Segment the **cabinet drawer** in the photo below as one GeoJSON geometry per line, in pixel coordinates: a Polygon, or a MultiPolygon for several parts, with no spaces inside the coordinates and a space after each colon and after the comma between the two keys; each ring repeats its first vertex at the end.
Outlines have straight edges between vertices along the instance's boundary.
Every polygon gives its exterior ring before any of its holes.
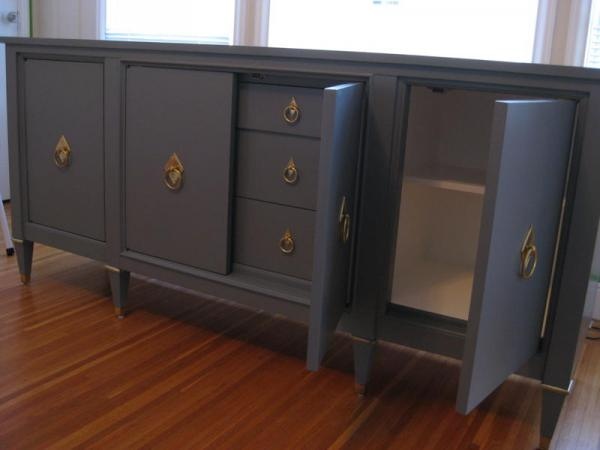
{"type": "Polygon", "coordinates": [[[26,141],[29,220],[34,223],[101,241],[105,241],[104,212],[103,90],[103,64],[97,63],[27,59],[24,63],[25,87],[25,124],[27,135],[26,141]]]}
{"type": "Polygon", "coordinates": [[[266,270],[280,273],[308,280],[312,278],[314,228],[315,214],[311,211],[256,201],[238,198],[236,202],[234,249],[234,260],[238,263],[266,270]],[[281,241],[288,230],[291,240],[281,241]],[[293,250],[289,245],[293,241],[293,250]],[[281,247],[289,253],[283,252],[281,247]]]}
{"type": "Polygon", "coordinates": [[[306,136],[319,137],[321,126],[321,114],[323,91],[319,89],[272,85],[264,84],[240,83],[239,94],[238,128],[269,131],[306,136]],[[290,120],[295,118],[291,112],[293,108],[287,109],[288,113],[285,117],[286,108],[290,107],[294,100],[298,112],[296,121],[290,120]]]}
{"type": "Polygon", "coordinates": [[[230,185],[234,78],[232,74],[182,69],[135,67],[127,68],[126,97],[126,147],[125,151],[126,217],[126,246],[132,251],[219,273],[227,273],[229,269],[230,185]]]}
{"type": "Polygon", "coordinates": [[[316,204],[318,181],[319,147],[320,142],[318,139],[252,131],[239,131],[238,136],[237,177],[237,196],[309,209],[316,209],[316,204]]]}

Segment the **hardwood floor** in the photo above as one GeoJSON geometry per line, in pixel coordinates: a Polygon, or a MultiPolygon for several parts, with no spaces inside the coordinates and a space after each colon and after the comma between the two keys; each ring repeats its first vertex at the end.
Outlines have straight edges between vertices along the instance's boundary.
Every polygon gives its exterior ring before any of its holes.
{"type": "MultiPolygon", "coordinates": [[[[32,282],[28,287],[20,284],[15,258],[0,257],[0,449],[126,448],[305,449],[534,449],[537,443],[541,389],[537,382],[514,376],[473,413],[466,417],[453,412],[460,368],[456,361],[392,345],[382,345],[377,356],[370,393],[364,399],[354,395],[350,339],[339,335],[322,371],[313,374],[304,370],[306,327],[293,323],[141,279],[133,279],[130,294],[133,312],[121,321],[114,318],[106,277],[101,264],[36,244],[32,282]]],[[[555,450],[600,448],[600,342],[588,342],[572,396],[568,400],[553,445],[555,450]]]]}

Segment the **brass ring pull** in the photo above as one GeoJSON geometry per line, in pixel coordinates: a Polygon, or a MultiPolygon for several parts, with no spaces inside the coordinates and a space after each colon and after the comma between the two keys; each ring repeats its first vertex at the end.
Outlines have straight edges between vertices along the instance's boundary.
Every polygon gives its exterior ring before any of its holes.
{"type": "Polygon", "coordinates": [[[338,219],[339,225],[339,238],[342,243],[347,243],[350,237],[351,217],[348,211],[346,196],[343,196],[338,219]]]}
{"type": "Polygon", "coordinates": [[[295,243],[293,237],[289,228],[284,232],[284,236],[280,239],[279,243],[279,247],[282,253],[286,254],[290,254],[294,252],[295,248],[295,243]]]}
{"type": "Polygon", "coordinates": [[[55,147],[53,159],[56,166],[62,169],[69,167],[71,163],[71,156],[72,152],[69,144],[67,140],[64,135],[61,135],[58,142],[55,147]]]}
{"type": "Polygon", "coordinates": [[[294,161],[291,157],[289,161],[283,172],[283,179],[285,183],[292,185],[296,184],[298,180],[299,175],[298,170],[294,161]]]}
{"type": "Polygon", "coordinates": [[[296,101],[295,97],[292,97],[290,103],[284,108],[283,113],[283,118],[286,123],[290,125],[294,125],[300,120],[301,112],[299,107],[296,101]]]}
{"type": "Polygon", "coordinates": [[[342,216],[340,224],[340,238],[343,243],[345,243],[349,240],[350,234],[350,214],[346,214],[342,216]]]}
{"type": "Polygon", "coordinates": [[[173,153],[167,162],[164,167],[164,172],[163,181],[166,187],[173,191],[177,191],[181,189],[183,184],[184,176],[184,169],[183,165],[177,155],[173,153]]]}
{"type": "Polygon", "coordinates": [[[165,171],[164,182],[167,187],[171,190],[176,191],[180,189],[183,183],[183,173],[179,169],[175,168],[171,168],[169,171],[165,171]]]}
{"type": "Polygon", "coordinates": [[[519,275],[524,279],[529,279],[533,276],[537,266],[538,256],[537,248],[535,244],[535,232],[533,226],[530,226],[527,232],[521,248],[519,275]]]}
{"type": "Polygon", "coordinates": [[[525,248],[521,255],[521,262],[520,273],[522,278],[526,279],[530,279],[533,275],[536,269],[538,258],[537,247],[534,245],[530,245],[525,248]]]}

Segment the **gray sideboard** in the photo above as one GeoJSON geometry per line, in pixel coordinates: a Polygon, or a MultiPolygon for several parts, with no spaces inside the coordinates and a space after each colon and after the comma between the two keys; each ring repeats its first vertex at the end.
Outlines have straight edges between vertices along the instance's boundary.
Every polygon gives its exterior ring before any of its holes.
{"type": "Polygon", "coordinates": [[[386,340],[463,359],[456,409],[468,414],[510,374],[518,371],[543,381],[542,437],[550,438],[572,378],[586,318],[586,293],[600,208],[597,203],[600,135],[600,75],[589,69],[401,56],[255,48],[56,40],[6,39],[13,228],[22,280],[29,283],[34,241],[102,261],[108,268],[117,316],[124,315],[130,273],[138,273],[308,323],[307,367],[317,371],[336,328],[350,332],[354,339],[356,382],[362,390],[367,383],[377,340],[386,340]]]}

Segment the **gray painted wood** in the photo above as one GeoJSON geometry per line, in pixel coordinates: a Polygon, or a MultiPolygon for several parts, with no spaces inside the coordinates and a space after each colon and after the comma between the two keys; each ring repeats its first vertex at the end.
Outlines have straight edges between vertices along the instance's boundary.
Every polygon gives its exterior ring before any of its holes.
{"type": "MultiPolygon", "coordinates": [[[[396,77],[376,75],[370,79],[367,103],[368,116],[365,138],[360,197],[358,210],[359,216],[356,227],[356,249],[354,273],[353,299],[350,313],[343,318],[347,326],[356,335],[368,340],[372,340],[378,338],[377,315],[383,316],[388,302],[383,300],[383,289],[386,283],[386,274],[390,274],[390,263],[382,255],[392,257],[392,263],[395,247],[391,242],[395,237],[395,233],[388,233],[385,227],[390,223],[394,223],[397,217],[394,206],[399,204],[399,197],[394,196],[395,190],[391,188],[391,177],[402,173],[398,166],[403,160],[403,148],[398,146],[398,135],[401,134],[406,122],[408,104],[407,85],[398,82],[396,77]]],[[[391,277],[388,281],[391,287],[391,277]]]]}
{"type": "Polygon", "coordinates": [[[123,171],[124,163],[124,133],[122,129],[124,114],[124,104],[121,90],[124,74],[120,60],[114,57],[105,59],[104,70],[104,105],[105,127],[104,145],[105,163],[105,178],[110,181],[105,184],[106,220],[106,251],[105,260],[111,267],[118,267],[118,261],[119,255],[124,247],[124,237],[122,231],[124,220],[124,175],[123,171]]]}
{"type": "Polygon", "coordinates": [[[312,276],[313,268],[315,213],[312,211],[241,198],[236,198],[235,205],[234,262],[295,277],[310,280],[312,276]],[[283,253],[280,248],[280,240],[288,228],[291,233],[295,245],[294,252],[287,254],[283,253]]]}
{"type": "Polygon", "coordinates": [[[390,304],[385,314],[380,317],[377,326],[378,338],[383,340],[396,342],[402,345],[458,359],[462,359],[464,347],[466,330],[466,323],[457,319],[450,318],[393,304],[390,304]]]}
{"type": "MultiPolygon", "coordinates": [[[[393,235],[388,217],[395,204],[387,195],[387,182],[395,156],[402,148],[390,136],[398,134],[402,121],[402,97],[394,95],[396,76],[408,83],[491,90],[516,94],[566,98],[580,101],[578,134],[575,139],[574,154],[556,280],[550,307],[550,320],[541,357],[547,359],[543,382],[561,387],[568,383],[577,360],[577,349],[581,338],[580,327],[584,322],[585,296],[600,213],[597,178],[600,168],[600,128],[596,126],[600,119],[600,71],[583,68],[412,56],[305,50],[148,43],[8,38],[6,42],[8,99],[9,143],[13,219],[12,232],[15,238],[39,240],[66,250],[101,260],[107,252],[98,240],[93,247],[84,237],[28,223],[27,180],[24,161],[26,134],[24,127],[23,76],[19,61],[25,56],[51,60],[112,61],[114,65],[124,61],[229,71],[238,73],[294,76],[299,84],[311,85],[314,79],[365,80],[369,94],[368,130],[361,193],[361,214],[352,315],[346,316],[345,329],[363,337],[371,337],[382,331],[375,310],[385,312],[387,300],[381,291],[387,283],[388,262],[382,255],[387,252],[393,235]]],[[[268,294],[268,289],[258,288],[249,281],[239,282],[228,277],[140,254],[122,253],[121,237],[115,238],[109,231],[121,217],[108,212],[122,208],[121,199],[113,191],[112,206],[107,206],[107,229],[108,257],[133,271],[256,307],[285,314],[298,320],[306,320],[307,308],[280,299],[288,298],[286,291],[268,294]]],[[[114,145],[119,119],[112,107],[112,114],[106,117],[107,134],[106,149],[110,149],[113,170],[107,170],[107,193],[113,186],[117,191],[122,181],[117,173],[122,167],[119,145],[114,145]]],[[[546,402],[543,410],[560,408],[557,402],[551,405],[546,402]]],[[[382,338],[395,340],[398,335],[386,333],[382,338]]],[[[121,94],[111,93],[108,105],[121,94]]]]}
{"type": "Polygon", "coordinates": [[[105,209],[104,188],[103,108],[103,64],[78,62],[28,59],[24,62],[25,88],[25,126],[27,131],[27,147],[26,154],[27,166],[29,221],[101,241],[105,241],[104,214],[105,209]],[[71,164],[65,168],[58,168],[53,161],[55,147],[63,134],[72,149],[71,164]]]}
{"type": "MultiPolygon", "coordinates": [[[[589,291],[596,288],[590,276],[584,277],[581,271],[591,263],[591,274],[597,274],[600,269],[600,256],[597,251],[591,251],[590,235],[598,232],[597,226],[600,204],[595,180],[600,169],[600,156],[595,143],[600,141],[600,127],[592,125],[600,122],[600,88],[595,88],[589,99],[584,99],[579,102],[576,134],[574,141],[575,152],[573,156],[569,190],[566,203],[565,222],[558,261],[562,268],[561,275],[554,284],[554,300],[550,307],[545,349],[547,353],[545,372],[543,380],[544,384],[567,390],[579,359],[591,317],[591,310],[595,295],[589,295],[589,291]]],[[[598,239],[596,238],[594,249],[598,249],[598,239]]],[[[557,401],[550,404],[557,405],[557,401]]]]}
{"type": "Polygon", "coordinates": [[[13,242],[15,250],[17,257],[17,261],[20,275],[29,278],[31,274],[34,242],[32,241],[26,240],[24,241],[15,241],[13,242]]]}
{"type": "Polygon", "coordinates": [[[561,393],[552,392],[544,389],[542,395],[542,412],[540,424],[540,435],[549,439],[551,439],[560,416],[561,411],[564,401],[568,397],[561,393]]]}
{"type": "Polygon", "coordinates": [[[25,234],[29,240],[60,249],[102,262],[106,262],[106,243],[70,233],[41,225],[32,223],[26,223],[24,227],[25,234]]]}
{"type": "Polygon", "coordinates": [[[265,84],[240,83],[239,94],[238,127],[246,129],[269,131],[298,135],[320,137],[322,93],[322,89],[303,88],[292,86],[277,86],[265,84]],[[291,101],[294,96],[300,110],[300,117],[296,124],[288,124],[283,118],[283,110],[291,101]]]}
{"type": "Polygon", "coordinates": [[[127,69],[126,93],[126,145],[125,152],[126,212],[126,248],[137,252],[221,273],[229,272],[229,243],[232,128],[234,93],[234,78],[232,74],[178,69],[132,66],[127,69]],[[164,165],[175,152],[184,166],[184,181],[180,191],[169,190],[164,184],[164,165]]]}
{"type": "Polygon", "coordinates": [[[310,288],[304,284],[303,288],[296,278],[295,283],[284,282],[285,278],[276,274],[263,272],[257,277],[254,268],[247,268],[234,264],[232,272],[225,276],[212,272],[207,272],[144,255],[125,252],[120,259],[120,268],[131,272],[186,288],[201,292],[204,298],[208,296],[213,296],[219,299],[227,299],[270,314],[279,314],[299,322],[308,323],[309,317],[308,305],[310,288]]]}
{"type": "Polygon", "coordinates": [[[577,79],[600,80],[600,74],[596,70],[579,67],[490,61],[410,55],[402,55],[341,51],[304,50],[285,48],[253,47],[145,42],[61,39],[0,37],[0,41],[12,46],[36,47],[43,51],[50,53],[49,49],[59,49],[63,52],[74,52],[122,53],[127,51],[142,54],[157,52],[179,55],[202,55],[204,59],[214,55],[220,59],[223,66],[228,59],[248,59],[245,63],[250,69],[261,70],[265,60],[276,60],[285,61],[288,66],[292,60],[301,62],[294,70],[302,72],[301,67],[314,63],[322,65],[326,63],[339,67],[348,64],[356,66],[355,71],[383,73],[386,66],[396,66],[421,67],[430,73],[434,70],[451,70],[475,71],[484,76],[490,74],[508,76],[515,74],[577,79]]]}
{"type": "Polygon", "coordinates": [[[552,269],[573,130],[575,106],[574,102],[543,100],[508,100],[497,102],[494,113],[486,189],[470,311],[456,409],[467,414],[492,392],[507,376],[521,368],[538,351],[540,333],[552,269]],[[537,268],[532,278],[526,280],[519,275],[520,251],[526,233],[530,225],[534,226],[538,258],[537,268]]]}
{"type": "Polygon", "coordinates": [[[236,196],[297,207],[315,210],[317,198],[319,150],[320,141],[316,139],[278,134],[239,130],[237,144],[236,196]],[[298,180],[293,184],[286,183],[283,177],[283,172],[289,162],[292,158],[298,170],[298,180]]]}
{"type": "Polygon", "coordinates": [[[5,47],[6,64],[7,112],[8,149],[9,157],[9,172],[11,196],[11,233],[13,238],[24,239],[24,211],[27,189],[25,179],[20,172],[24,171],[25,164],[24,153],[20,151],[21,138],[22,134],[23,112],[23,88],[22,83],[18,83],[18,74],[22,69],[22,62],[14,48],[5,47]]]}
{"type": "Polygon", "coordinates": [[[310,316],[307,364],[309,370],[317,370],[328,348],[330,340],[339,322],[348,300],[350,273],[351,241],[343,243],[340,238],[339,213],[343,196],[347,199],[348,213],[352,216],[351,233],[354,233],[356,218],[354,189],[359,158],[359,139],[361,132],[361,124],[363,93],[363,85],[359,83],[352,83],[324,89],[322,117],[321,157],[319,168],[319,192],[315,231],[315,248],[313,272],[313,285],[310,316]]]}
{"type": "Polygon", "coordinates": [[[353,341],[353,353],[354,361],[355,381],[358,386],[363,387],[363,392],[370,377],[370,373],[377,347],[376,341],[370,341],[354,338],[353,341]]]}
{"type": "Polygon", "coordinates": [[[120,310],[119,312],[120,316],[124,315],[124,309],[126,308],[128,291],[130,279],[130,272],[112,268],[107,268],[107,273],[109,280],[111,289],[113,305],[120,310]]]}

